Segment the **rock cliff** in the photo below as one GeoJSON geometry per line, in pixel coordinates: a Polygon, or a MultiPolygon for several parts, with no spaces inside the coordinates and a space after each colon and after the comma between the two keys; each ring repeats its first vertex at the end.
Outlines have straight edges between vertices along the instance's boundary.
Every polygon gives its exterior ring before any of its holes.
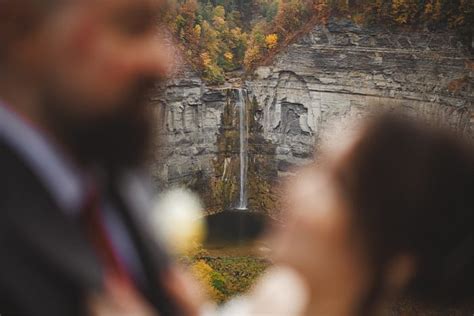
{"type": "MultiPolygon", "coordinates": [[[[389,108],[401,109],[413,115],[428,117],[432,122],[445,124],[474,135],[474,60],[452,32],[419,32],[360,27],[348,21],[334,21],[325,26],[317,26],[275,58],[271,65],[258,68],[243,86],[247,91],[249,138],[249,201],[251,209],[276,214],[279,179],[291,172],[292,167],[306,164],[314,159],[322,142],[329,139],[335,129],[344,129],[352,118],[359,118],[376,109],[389,108]]],[[[209,87],[193,72],[188,71],[170,82],[162,94],[155,97],[155,101],[163,105],[165,110],[162,135],[165,141],[159,148],[160,156],[153,173],[160,186],[186,185],[198,190],[204,197],[210,212],[219,211],[231,206],[236,199],[238,170],[238,114],[235,110],[236,94],[232,87],[209,87]]]]}

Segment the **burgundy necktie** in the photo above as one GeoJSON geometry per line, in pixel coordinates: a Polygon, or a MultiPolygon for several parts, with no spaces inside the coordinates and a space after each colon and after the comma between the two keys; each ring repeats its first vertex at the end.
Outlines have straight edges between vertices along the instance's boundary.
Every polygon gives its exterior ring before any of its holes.
{"type": "MultiPolygon", "coordinates": [[[[95,189],[90,191],[81,215],[85,230],[92,245],[100,259],[104,268],[104,294],[108,299],[103,300],[98,304],[92,305],[92,310],[100,309],[103,305],[107,306],[108,315],[112,309],[111,315],[120,316],[124,315],[128,316],[132,315],[143,316],[156,316],[154,309],[143,296],[136,285],[131,275],[121,260],[111,241],[105,226],[101,212],[101,201],[97,190],[95,189]]],[[[102,315],[100,311],[98,315],[102,315]]],[[[98,314],[93,312],[92,314],[98,314]]]]}
{"type": "Polygon", "coordinates": [[[126,285],[135,287],[135,285],[132,277],[119,256],[111,241],[105,226],[101,212],[101,201],[97,190],[95,189],[90,190],[81,215],[87,235],[102,263],[105,271],[105,278],[112,277],[126,285]]]}

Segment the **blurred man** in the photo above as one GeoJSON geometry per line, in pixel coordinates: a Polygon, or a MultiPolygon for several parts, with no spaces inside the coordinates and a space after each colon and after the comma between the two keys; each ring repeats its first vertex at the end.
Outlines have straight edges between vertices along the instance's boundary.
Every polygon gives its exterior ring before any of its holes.
{"type": "Polygon", "coordinates": [[[163,2],[152,0],[0,0],[0,292],[0,315],[156,315],[187,315],[192,313],[186,298],[186,291],[162,249],[154,243],[137,212],[147,207],[147,192],[136,170],[141,166],[146,155],[152,122],[145,96],[150,87],[166,76],[170,58],[162,39],[157,38],[157,18],[163,2]]]}

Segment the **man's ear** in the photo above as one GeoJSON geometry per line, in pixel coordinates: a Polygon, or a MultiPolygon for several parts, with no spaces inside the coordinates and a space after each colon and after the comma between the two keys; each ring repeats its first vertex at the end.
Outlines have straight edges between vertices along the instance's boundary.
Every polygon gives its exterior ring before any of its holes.
{"type": "Polygon", "coordinates": [[[400,254],[391,259],[387,267],[385,279],[385,283],[387,288],[390,292],[397,292],[403,289],[413,278],[416,272],[416,261],[414,256],[409,254],[400,254]]]}
{"type": "Polygon", "coordinates": [[[35,1],[0,0],[0,54],[1,62],[12,65],[18,63],[23,64],[26,60],[28,63],[32,60],[31,56],[40,56],[41,54],[36,47],[38,43],[42,43],[38,39],[38,33],[45,18],[45,8],[39,8],[35,1]]]}
{"type": "Polygon", "coordinates": [[[30,4],[26,1],[6,0],[0,0],[0,54],[11,53],[12,49],[20,42],[28,38],[36,29],[43,17],[43,13],[35,6],[30,4]]]}

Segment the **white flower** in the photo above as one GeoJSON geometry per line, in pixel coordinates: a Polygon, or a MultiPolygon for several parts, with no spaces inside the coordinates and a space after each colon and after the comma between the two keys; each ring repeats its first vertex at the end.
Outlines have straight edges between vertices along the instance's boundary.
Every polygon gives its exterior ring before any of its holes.
{"type": "Polygon", "coordinates": [[[184,188],[177,188],[161,194],[155,205],[152,216],[153,226],[161,240],[163,240],[172,252],[179,253],[185,253],[203,241],[206,230],[202,203],[200,199],[196,194],[189,190],[184,188]]]}

